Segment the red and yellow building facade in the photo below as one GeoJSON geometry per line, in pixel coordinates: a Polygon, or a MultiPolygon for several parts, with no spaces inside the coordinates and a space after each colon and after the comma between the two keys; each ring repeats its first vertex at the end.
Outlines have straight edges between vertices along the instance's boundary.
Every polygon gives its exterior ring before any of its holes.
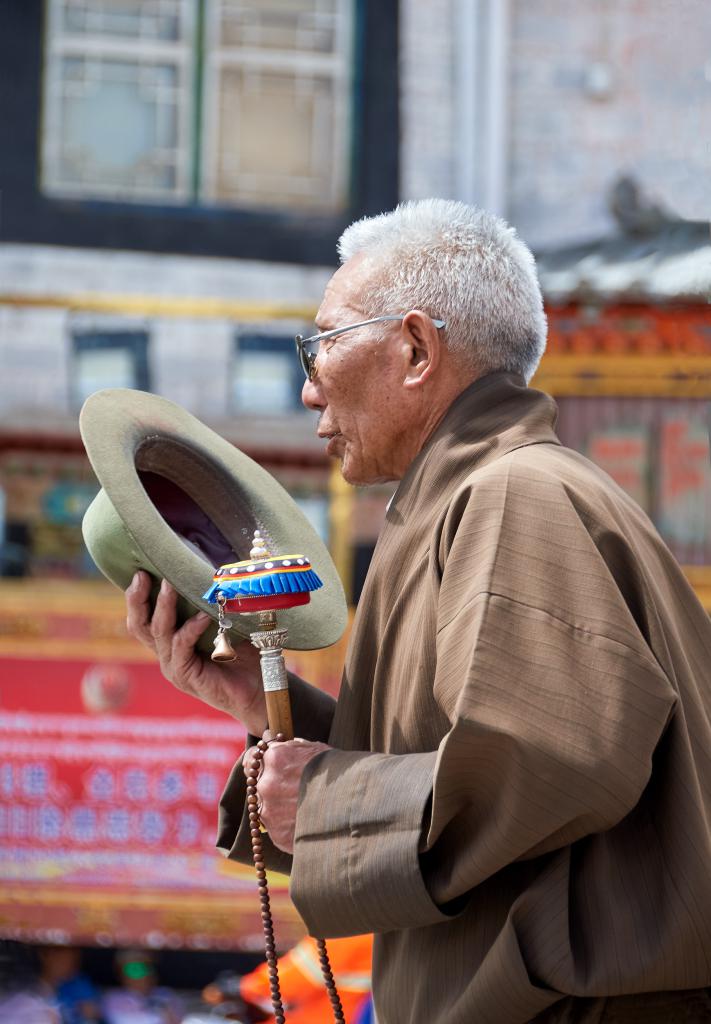
{"type": "MultiPolygon", "coordinates": [[[[122,596],[92,575],[80,536],[81,513],[97,489],[74,426],[51,430],[39,423],[35,430],[0,429],[0,478],[6,523],[0,603],[0,933],[29,940],[220,949],[255,949],[260,943],[258,906],[250,873],[223,861],[214,851],[215,799],[245,739],[239,726],[195,705],[163,682],[154,663],[125,635],[122,596]]],[[[684,568],[703,605],[711,612],[711,307],[700,293],[658,297],[571,287],[549,291],[549,347],[533,383],[558,399],[560,439],[597,461],[648,513],[684,568]]],[[[318,450],[252,451],[285,485],[328,503],[331,551],[350,594],[357,595],[392,487],[353,491],[318,450]]],[[[293,654],[290,667],[333,692],[337,690],[346,640],[327,651],[293,654]]],[[[141,306],[141,296],[78,296],[73,304],[158,316],[183,316],[188,300],[141,306]]],[[[285,880],[275,880],[272,888],[281,941],[289,946],[302,931],[287,896],[285,880]]],[[[222,302],[218,308],[190,306],[190,316],[245,318],[249,310],[222,302]]]]}

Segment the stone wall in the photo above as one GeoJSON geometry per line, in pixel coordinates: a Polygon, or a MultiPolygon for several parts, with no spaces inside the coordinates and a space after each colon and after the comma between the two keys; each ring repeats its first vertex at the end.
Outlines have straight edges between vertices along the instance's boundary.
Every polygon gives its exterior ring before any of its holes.
{"type": "Polygon", "coordinates": [[[524,237],[537,246],[594,238],[615,230],[605,199],[610,186],[620,174],[633,174],[654,199],[682,217],[705,220],[711,217],[711,4],[703,0],[538,0],[512,0],[510,58],[510,97],[508,215],[524,237]]]}
{"type": "MultiPolygon", "coordinates": [[[[82,312],[41,307],[3,305],[0,298],[0,415],[5,426],[31,427],[40,418],[75,417],[69,382],[73,332],[144,329],[149,335],[149,360],[153,390],[188,407],[197,414],[215,421],[234,414],[227,399],[230,357],[239,323],[229,319],[158,317],[82,312]]],[[[0,293],[19,297],[103,295],[215,299],[317,308],[332,268],[302,267],[284,264],[7,244],[0,247],[0,293]]],[[[258,329],[289,335],[304,328],[304,321],[275,319],[261,322],[258,329]]]]}

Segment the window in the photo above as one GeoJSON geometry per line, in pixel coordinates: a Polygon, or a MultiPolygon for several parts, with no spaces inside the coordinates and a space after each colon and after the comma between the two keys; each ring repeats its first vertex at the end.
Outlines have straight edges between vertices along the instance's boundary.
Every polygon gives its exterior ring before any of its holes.
{"type": "Polygon", "coordinates": [[[189,120],[188,98],[192,83],[194,58],[189,43],[192,32],[192,4],[175,0],[48,0],[47,52],[45,58],[42,181],[46,191],[62,194],[106,197],[115,199],[178,200],[188,197],[190,170],[188,162],[189,120]]]}
{"type": "Polygon", "coordinates": [[[205,195],[222,202],[277,207],[343,208],[347,201],[350,135],[353,0],[221,0],[207,4],[205,116],[205,195]]]}
{"type": "Polygon", "coordinates": [[[236,338],[232,380],[232,408],[237,413],[256,413],[264,415],[275,415],[286,414],[302,409],[300,397],[303,380],[303,375],[295,355],[293,337],[252,334],[242,334],[236,338]]]}
{"type": "Polygon", "coordinates": [[[125,387],[149,390],[149,380],[147,356],[148,337],[145,332],[133,331],[129,332],[90,332],[74,335],[74,363],[72,377],[72,402],[75,407],[80,407],[84,400],[95,391],[108,387],[125,387]]]}
{"type": "Polygon", "coordinates": [[[342,210],[349,202],[354,0],[48,0],[44,87],[42,182],[47,193],[134,202],[194,203],[278,209],[342,210]]]}
{"type": "Polygon", "coordinates": [[[0,40],[0,67],[7,87],[0,90],[0,190],[2,194],[0,241],[216,256],[331,266],[337,237],[349,221],[394,207],[398,199],[398,0],[24,0],[7,5],[0,40]]]}

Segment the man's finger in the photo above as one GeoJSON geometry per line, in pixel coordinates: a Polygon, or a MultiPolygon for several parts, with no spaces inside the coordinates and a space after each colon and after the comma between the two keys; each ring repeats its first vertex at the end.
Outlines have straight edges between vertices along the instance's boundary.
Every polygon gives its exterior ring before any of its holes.
{"type": "Polygon", "coordinates": [[[138,571],[134,576],[132,582],[126,591],[127,618],[126,623],[128,633],[146,646],[155,649],[155,645],[151,630],[151,610],[150,601],[151,579],[148,573],[143,571],[138,571]]]}
{"type": "Polygon", "coordinates": [[[189,619],[175,632],[173,640],[173,649],[177,652],[183,649],[187,651],[191,651],[212,620],[210,616],[204,612],[200,612],[189,619]]]}
{"type": "Polygon", "coordinates": [[[171,658],[173,638],[175,632],[176,616],[177,593],[167,580],[163,580],[156,603],[151,623],[151,634],[153,638],[155,649],[162,664],[169,665],[171,658]]]}
{"type": "Polygon", "coordinates": [[[192,685],[202,666],[203,656],[195,650],[195,645],[210,622],[210,616],[202,612],[191,618],[179,629],[173,635],[170,656],[170,663],[171,679],[175,685],[184,690],[192,685]]]}

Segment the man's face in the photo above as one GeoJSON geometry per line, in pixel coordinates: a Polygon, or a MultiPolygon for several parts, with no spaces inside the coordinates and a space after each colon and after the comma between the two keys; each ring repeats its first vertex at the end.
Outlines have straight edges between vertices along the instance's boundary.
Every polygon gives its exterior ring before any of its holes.
{"type": "Polygon", "coordinates": [[[79,950],[72,947],[48,947],[41,952],[40,956],[42,961],[44,972],[53,983],[67,979],[78,973],[80,966],[80,955],[79,950]]]}
{"type": "MultiPolygon", "coordinates": [[[[318,435],[328,439],[326,452],[341,459],[343,476],[351,484],[363,484],[400,478],[406,466],[402,464],[402,453],[406,446],[409,417],[407,395],[403,388],[405,348],[401,338],[401,323],[376,324],[341,335],[323,342],[317,358],[315,379],[304,384],[301,397],[305,405],[320,412],[318,435]]],[[[317,328],[322,332],[369,319],[362,307],[360,296],[367,287],[368,269],[363,258],[356,256],[341,267],[330,280],[316,318],[317,328]]]]}

